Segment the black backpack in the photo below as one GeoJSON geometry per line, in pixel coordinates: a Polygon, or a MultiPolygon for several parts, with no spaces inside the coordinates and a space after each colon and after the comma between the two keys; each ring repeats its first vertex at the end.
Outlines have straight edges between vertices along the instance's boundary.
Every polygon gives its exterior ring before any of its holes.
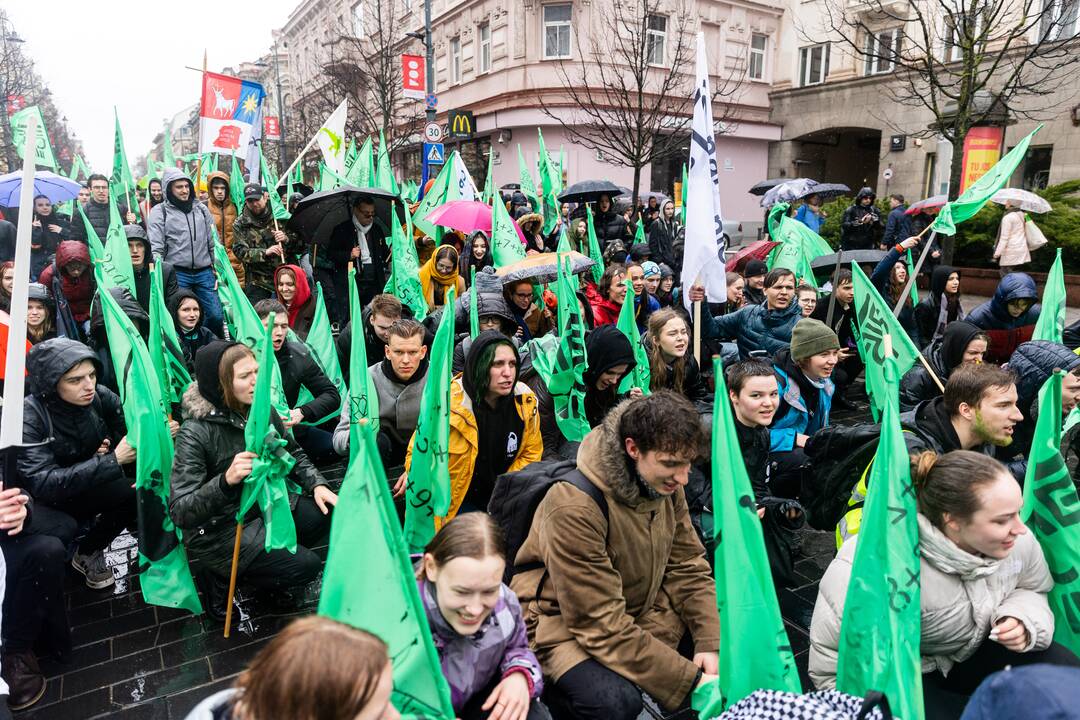
{"type": "Polygon", "coordinates": [[[833,531],[849,508],[848,504],[853,489],[875,456],[882,427],[878,424],[860,424],[853,426],[829,426],[815,433],[806,444],[805,453],[811,463],[802,476],[800,499],[805,511],[810,526],[822,531],[833,531]]]}
{"type": "Polygon", "coordinates": [[[582,491],[596,502],[605,520],[609,517],[608,503],[602,491],[579,471],[574,461],[561,460],[534,463],[517,472],[503,474],[497,478],[488,506],[488,512],[504,532],[507,563],[503,581],[508,583],[514,574],[533,570],[543,566],[538,562],[515,565],[514,560],[529,534],[536,509],[550,488],[559,482],[567,482],[582,491]]]}

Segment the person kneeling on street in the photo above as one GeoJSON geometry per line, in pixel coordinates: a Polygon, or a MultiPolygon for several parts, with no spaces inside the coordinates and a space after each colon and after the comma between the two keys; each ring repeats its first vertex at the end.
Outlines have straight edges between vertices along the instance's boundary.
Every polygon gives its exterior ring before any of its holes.
{"type": "Polygon", "coordinates": [[[556,716],[581,719],[634,720],[642,710],[642,689],[669,711],[688,704],[693,689],[715,678],[718,671],[719,626],[713,577],[691,520],[684,494],[692,462],[708,443],[697,412],[686,398],[666,390],[618,405],[581,443],[574,471],[552,485],[536,508],[527,536],[515,558],[516,573],[510,585],[521,601],[532,648],[541,662],[547,687],[544,697],[556,716]],[[577,483],[590,483],[597,492],[594,497],[577,483]]]}
{"type": "MultiPolygon", "coordinates": [[[[177,435],[170,490],[170,516],[183,533],[183,541],[208,594],[209,612],[216,617],[225,616],[225,591],[230,572],[236,522],[244,480],[251,474],[255,453],[245,450],[245,428],[252,403],[258,369],[256,358],[249,348],[236,342],[216,341],[199,350],[196,359],[196,380],[184,394],[183,407],[186,419],[177,435]]],[[[338,497],[271,409],[271,421],[278,434],[287,441],[286,450],[296,461],[288,477],[302,488],[303,496],[289,494],[298,543],[295,554],[284,550],[264,551],[266,528],[256,505],[245,518],[239,557],[239,578],[260,589],[281,589],[304,585],[318,576],[322,561],[309,547],[325,537],[329,529],[329,514],[338,497]]]]}

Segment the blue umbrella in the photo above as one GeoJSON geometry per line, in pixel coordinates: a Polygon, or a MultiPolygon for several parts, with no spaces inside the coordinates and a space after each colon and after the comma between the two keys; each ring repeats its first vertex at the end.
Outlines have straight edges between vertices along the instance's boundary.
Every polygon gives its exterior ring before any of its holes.
{"type": "MultiPolygon", "coordinates": [[[[70,200],[76,198],[81,188],[81,184],[57,174],[47,171],[36,171],[34,185],[34,196],[44,195],[54,204],[70,200]]],[[[22,171],[0,175],[0,206],[9,207],[17,207],[19,203],[22,181],[22,171]]]]}

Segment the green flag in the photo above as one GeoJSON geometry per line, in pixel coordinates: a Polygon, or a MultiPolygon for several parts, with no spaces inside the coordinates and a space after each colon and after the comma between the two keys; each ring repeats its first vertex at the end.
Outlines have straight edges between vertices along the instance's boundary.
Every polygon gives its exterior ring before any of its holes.
{"type": "Polygon", "coordinates": [[[650,367],[648,355],[641,341],[635,315],[635,297],[631,280],[628,278],[623,281],[626,288],[626,293],[617,322],[617,327],[629,340],[633,349],[636,366],[621,382],[618,389],[619,394],[624,394],[634,387],[639,387],[644,395],[649,395],[651,378],[650,367]]]}
{"type": "Polygon", "coordinates": [[[884,335],[891,335],[893,351],[898,375],[902,377],[919,359],[918,350],[869,279],[857,264],[852,263],[855,308],[858,328],[858,348],[865,365],[865,381],[875,419],[883,412],[887,398],[887,384],[883,372],[885,356],[884,335]]]}
{"type": "Polygon", "coordinates": [[[112,173],[110,177],[110,189],[114,198],[124,198],[124,205],[141,221],[137,198],[134,194],[136,184],[128,162],[118,115],[114,106],[114,152],[112,173]]]}
{"type": "Polygon", "coordinates": [[[560,219],[560,207],[556,196],[559,191],[560,184],[557,176],[557,172],[546,149],[541,130],[538,127],[539,159],[539,172],[541,183],[541,207],[544,220],[542,233],[546,236],[552,232],[560,219]]]}
{"type": "Polygon", "coordinates": [[[1024,483],[1024,501],[1021,518],[1039,542],[1054,581],[1048,600],[1055,618],[1054,639],[1075,653],[1080,652],[1080,500],[1060,451],[1062,416],[1062,370],[1056,370],[1043,386],[1039,394],[1038,416],[1024,483]]]}
{"type": "MultiPolygon", "coordinates": [[[[348,396],[348,390],[341,370],[331,325],[327,313],[321,283],[316,282],[315,305],[312,324],[304,343],[310,351],[313,359],[317,365],[337,389],[343,402],[348,396]]],[[[319,425],[340,415],[341,405],[325,417],[302,422],[307,425],[319,425]]],[[[308,400],[298,399],[297,405],[304,405],[308,400]]],[[[303,385],[301,390],[308,390],[303,385]]]]}
{"type": "Polygon", "coordinates": [[[1032,340],[1045,340],[1061,344],[1065,324],[1066,302],[1066,294],[1063,273],[1061,248],[1057,248],[1056,253],[1056,259],[1047,276],[1042,298],[1041,311],[1032,336],[1032,340]]]}
{"type": "Polygon", "coordinates": [[[406,219],[405,231],[396,220],[396,215],[392,210],[391,235],[391,275],[385,291],[395,295],[401,302],[412,310],[414,318],[420,322],[427,314],[427,304],[419,277],[419,263],[413,236],[411,218],[408,208],[404,208],[406,219]]]}
{"type": "Polygon", "coordinates": [[[452,177],[453,162],[447,161],[439,172],[431,186],[426,192],[413,214],[414,226],[426,235],[435,239],[438,245],[444,230],[427,220],[427,215],[445,202],[456,198],[456,182],[452,177]],[[451,186],[455,190],[452,197],[451,186]]]}
{"type": "Polygon", "coordinates": [[[640,244],[644,243],[647,244],[647,239],[644,230],[644,217],[639,215],[635,230],[634,244],[640,244]]]}
{"type": "Polygon", "coordinates": [[[192,381],[190,374],[185,364],[183,353],[172,317],[166,305],[163,293],[163,285],[161,265],[156,263],[150,277],[149,324],[148,347],[152,364],[166,408],[181,402],[183,394],[192,381]]]}
{"type": "Polygon", "coordinates": [[[296,462],[286,449],[286,440],[281,437],[271,419],[271,413],[275,411],[271,404],[271,389],[272,369],[277,367],[273,352],[272,334],[275,313],[271,313],[259,347],[256,352],[259,367],[253,399],[245,428],[245,449],[256,454],[250,475],[243,480],[240,504],[236,517],[237,523],[242,523],[248,511],[257,504],[265,527],[265,548],[267,552],[276,549],[285,549],[295,554],[297,544],[295,524],[292,517],[286,479],[296,462]]]}
{"type": "Polygon", "coordinates": [[[516,230],[515,225],[503,203],[495,202],[492,208],[492,224],[491,247],[493,261],[496,268],[503,267],[526,257],[525,249],[516,230]]]}
{"type": "Polygon", "coordinates": [[[113,287],[124,287],[135,297],[134,273],[126,236],[120,216],[115,197],[109,196],[110,220],[104,246],[98,237],[96,232],[80,206],[79,211],[82,216],[87,236],[89,250],[94,267],[94,274],[100,287],[107,289],[113,287]]]}
{"type": "Polygon", "coordinates": [[[363,445],[363,438],[359,437],[365,423],[370,427],[372,434],[377,433],[380,422],[378,396],[369,372],[369,362],[366,351],[365,328],[358,290],[355,280],[355,267],[349,269],[350,343],[349,374],[350,382],[348,391],[350,426],[349,442],[351,467],[363,445]]]}
{"type": "Polygon", "coordinates": [[[894,358],[886,357],[879,363],[884,372],[881,435],[869,475],[868,492],[845,599],[838,650],[837,690],[861,697],[874,690],[885,693],[896,716],[905,720],[919,720],[924,717],[920,647],[921,624],[919,535],[916,499],[911,479],[908,453],[899,422],[898,388],[901,372],[894,358]]]}
{"type": "Polygon", "coordinates": [[[24,159],[25,139],[26,130],[30,117],[36,117],[37,122],[34,164],[47,167],[54,171],[58,170],[57,162],[53,153],[46,126],[40,109],[37,105],[26,107],[11,115],[10,122],[12,133],[12,142],[20,159],[24,159]]]}
{"type": "Polygon", "coordinates": [[[319,605],[319,614],[375,634],[387,643],[393,663],[393,705],[403,716],[451,720],[455,717],[449,692],[431,636],[426,614],[419,596],[416,579],[385,478],[387,474],[380,461],[374,431],[366,427],[358,434],[360,450],[348,467],[333,516],[328,553],[319,605]]]}
{"type": "Polygon", "coordinates": [[[176,160],[172,144],[171,131],[172,133],[171,123],[166,125],[163,136],[163,162],[166,167],[176,169],[176,160]]]}
{"type": "Polygon", "coordinates": [[[244,208],[245,201],[244,192],[245,181],[241,171],[234,151],[231,157],[231,166],[229,176],[229,189],[230,197],[238,213],[242,213],[244,208]]]}
{"type": "Polygon", "coordinates": [[[716,382],[712,431],[712,503],[715,527],[723,529],[715,537],[715,578],[721,637],[727,638],[720,646],[719,677],[713,685],[694,691],[693,705],[701,718],[711,718],[756,690],[767,689],[799,693],[801,686],[791,647],[780,612],[765,547],[761,520],[756,513],[756,502],[736,433],[721,360],[714,356],[714,375],[716,382]]]}
{"type": "Polygon", "coordinates": [[[98,294],[128,431],[127,441],[136,451],[136,491],[139,544],[140,584],[145,602],[152,604],[185,609],[197,614],[203,612],[189,568],[179,529],[175,526],[168,512],[171,472],[174,450],[167,418],[167,410],[163,403],[147,348],[130,319],[122,312],[112,294],[106,291],[98,294]]]}
{"type": "Polygon", "coordinates": [[[344,169],[347,176],[357,156],[357,149],[355,143],[355,138],[350,138],[346,150],[344,160],[344,169]]]}
{"type": "Polygon", "coordinates": [[[470,313],[470,338],[475,339],[479,333],[478,296],[475,283],[476,270],[475,266],[470,266],[471,277],[470,278],[469,303],[470,313]]]}
{"type": "Polygon", "coordinates": [[[817,284],[811,262],[815,258],[834,252],[826,241],[801,222],[787,216],[786,211],[789,206],[785,203],[779,203],[769,212],[770,235],[772,240],[782,243],[770,252],[767,262],[769,269],[784,268],[791,270],[799,279],[816,288],[817,284]]]}
{"type": "Polygon", "coordinates": [[[361,187],[371,187],[375,176],[374,167],[373,144],[369,136],[362,145],[347,174],[349,184],[361,187]]]}
{"type": "Polygon", "coordinates": [[[386,143],[382,129],[379,130],[379,148],[377,157],[377,161],[375,181],[375,186],[386,191],[391,193],[395,196],[399,194],[399,188],[396,180],[393,174],[388,147],[386,143]]]}
{"type": "MultiPolygon", "coordinates": [[[[278,220],[288,220],[291,216],[286,206],[277,190],[279,182],[277,177],[268,164],[262,152],[260,147],[259,151],[260,171],[260,176],[262,183],[268,190],[269,200],[274,218],[278,220]]],[[[242,205],[238,207],[238,212],[242,210],[242,205]]]]}
{"type": "Polygon", "coordinates": [[[978,180],[967,188],[959,197],[943,206],[930,228],[932,232],[953,236],[956,232],[956,225],[970,219],[989,201],[991,197],[1007,183],[1026,154],[1032,138],[1042,128],[1040,124],[978,180]]]}
{"type": "MultiPolygon", "coordinates": [[[[411,460],[405,506],[404,538],[410,552],[422,552],[436,533],[436,517],[444,517],[449,511],[451,499],[449,461],[450,409],[452,363],[455,333],[454,311],[443,311],[433,343],[427,381],[423,390],[418,422],[412,442],[411,460]]],[[[446,297],[445,308],[453,308],[454,288],[450,287],[446,297]]]]}
{"type": "Polygon", "coordinates": [[[519,144],[517,148],[519,167],[519,176],[520,190],[526,197],[530,201],[533,211],[539,211],[541,206],[531,171],[525,161],[519,144]]]}
{"type": "Polygon", "coordinates": [[[481,197],[482,203],[491,204],[496,201],[496,197],[501,202],[501,197],[494,185],[494,165],[493,167],[494,152],[489,151],[488,156],[488,163],[484,186],[481,197]]]}
{"type": "MultiPolygon", "coordinates": [[[[910,248],[906,250],[906,264],[909,278],[915,276],[915,267],[911,250],[910,248]]],[[[917,287],[917,283],[913,282],[910,285],[910,295],[913,307],[919,304],[919,300],[917,287]]]]}
{"type": "Polygon", "coordinates": [[[681,222],[685,227],[686,221],[687,195],[688,182],[687,169],[687,165],[684,163],[682,167],[681,196],[681,222]]]}
{"type": "Polygon", "coordinates": [[[605,265],[595,229],[592,209],[591,204],[586,204],[586,220],[588,244],[588,255],[594,262],[591,271],[594,282],[598,284],[603,274],[605,265]]]}

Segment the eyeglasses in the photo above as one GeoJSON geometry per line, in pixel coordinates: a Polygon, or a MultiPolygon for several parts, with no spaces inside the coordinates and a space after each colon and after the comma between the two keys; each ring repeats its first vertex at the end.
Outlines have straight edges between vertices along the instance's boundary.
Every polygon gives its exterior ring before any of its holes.
{"type": "Polygon", "coordinates": [[[533,293],[529,292],[530,293],[514,293],[513,296],[514,298],[524,300],[530,299],[533,297],[533,293]]]}

